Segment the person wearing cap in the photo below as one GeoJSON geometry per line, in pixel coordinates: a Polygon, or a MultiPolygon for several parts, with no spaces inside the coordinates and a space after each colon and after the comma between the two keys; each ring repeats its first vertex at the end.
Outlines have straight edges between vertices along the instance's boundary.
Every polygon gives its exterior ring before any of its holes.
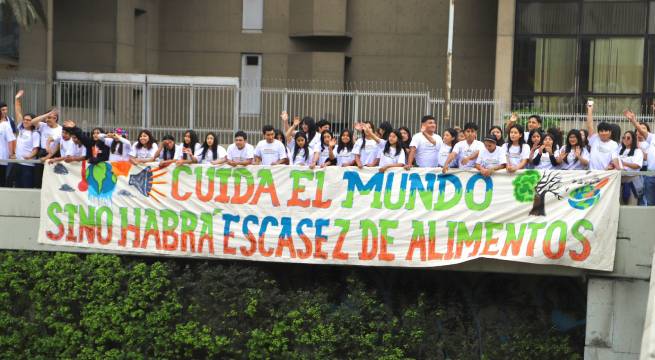
{"type": "Polygon", "coordinates": [[[506,155],[504,149],[501,147],[497,146],[497,139],[492,135],[487,135],[484,139],[484,149],[481,150],[476,160],[475,167],[483,176],[488,177],[496,171],[506,168],[506,155]]]}

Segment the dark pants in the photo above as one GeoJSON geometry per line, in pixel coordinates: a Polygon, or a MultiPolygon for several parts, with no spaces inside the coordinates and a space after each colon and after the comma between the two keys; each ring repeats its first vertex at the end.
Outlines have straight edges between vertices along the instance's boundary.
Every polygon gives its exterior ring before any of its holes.
{"type": "Polygon", "coordinates": [[[40,164],[36,164],[33,168],[33,186],[31,187],[40,188],[42,187],[42,177],[43,175],[44,165],[39,163],[40,164]]]}
{"type": "Polygon", "coordinates": [[[7,170],[7,165],[0,165],[0,187],[4,187],[6,186],[7,170]]]}
{"type": "Polygon", "coordinates": [[[30,166],[19,164],[15,164],[16,178],[16,188],[33,188],[34,184],[35,166],[30,166]]]}

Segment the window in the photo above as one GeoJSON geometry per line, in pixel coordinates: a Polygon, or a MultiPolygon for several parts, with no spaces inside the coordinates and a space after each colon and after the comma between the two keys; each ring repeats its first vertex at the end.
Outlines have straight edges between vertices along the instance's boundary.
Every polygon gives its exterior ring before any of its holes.
{"type": "Polygon", "coordinates": [[[588,56],[583,63],[583,68],[588,66],[588,78],[586,90],[590,93],[597,93],[640,94],[642,90],[643,77],[644,43],[644,38],[607,38],[599,39],[583,40],[584,53],[588,52],[588,56]]]}
{"type": "Polygon", "coordinates": [[[515,107],[535,106],[546,111],[584,111],[584,104],[589,97],[594,98],[598,112],[618,112],[627,107],[635,110],[644,109],[647,103],[655,98],[655,34],[655,19],[655,0],[517,0],[513,74],[513,102],[515,107]]]}
{"type": "Polygon", "coordinates": [[[10,9],[5,5],[0,5],[0,56],[2,56],[17,60],[19,57],[19,27],[10,9]]]}
{"type": "Polygon", "coordinates": [[[243,32],[247,32],[258,33],[262,32],[263,28],[263,12],[264,0],[243,0],[242,27],[243,32]]]}
{"type": "Polygon", "coordinates": [[[241,67],[241,89],[240,110],[241,114],[259,114],[261,106],[261,88],[262,66],[261,67],[262,57],[260,54],[242,54],[241,67]]]}

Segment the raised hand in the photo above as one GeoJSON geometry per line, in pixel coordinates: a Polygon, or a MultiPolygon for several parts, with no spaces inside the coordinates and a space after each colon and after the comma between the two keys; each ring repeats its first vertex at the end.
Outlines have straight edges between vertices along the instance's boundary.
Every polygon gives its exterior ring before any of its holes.
{"type": "Polygon", "coordinates": [[[330,148],[334,148],[337,144],[337,140],[333,138],[329,142],[329,146],[330,148]]]}
{"type": "Polygon", "coordinates": [[[517,122],[519,117],[517,113],[515,112],[514,111],[511,115],[509,120],[512,124],[517,122]]]}
{"type": "Polygon", "coordinates": [[[299,116],[294,116],[293,121],[293,126],[295,127],[299,126],[299,125],[301,121],[301,120],[299,116]]]}
{"type": "Polygon", "coordinates": [[[280,115],[281,120],[286,123],[288,122],[289,116],[287,111],[282,111],[280,115]]]}
{"type": "Polygon", "coordinates": [[[76,123],[72,120],[66,120],[63,122],[63,126],[66,127],[67,127],[71,128],[76,126],[76,123]]]}
{"type": "Polygon", "coordinates": [[[15,97],[16,100],[20,99],[24,94],[24,89],[23,91],[22,89],[18,91],[15,97]]]}
{"type": "Polygon", "coordinates": [[[635,120],[636,118],[636,116],[634,112],[629,109],[624,109],[623,113],[625,117],[629,119],[630,120],[635,120]]]}
{"type": "Polygon", "coordinates": [[[354,123],[354,129],[360,131],[363,129],[363,124],[359,122],[355,122],[357,123],[354,123]]]}

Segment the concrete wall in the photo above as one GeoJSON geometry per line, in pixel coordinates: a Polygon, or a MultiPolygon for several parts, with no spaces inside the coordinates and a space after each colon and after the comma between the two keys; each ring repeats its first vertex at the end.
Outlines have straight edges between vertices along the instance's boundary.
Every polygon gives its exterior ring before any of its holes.
{"type": "Polygon", "coordinates": [[[113,0],[99,0],[95,1],[77,0],[57,0],[54,5],[54,70],[62,71],[116,72],[116,22],[117,2],[113,0]]]}
{"type": "MultiPolygon", "coordinates": [[[[263,54],[263,78],[305,78],[358,81],[362,80],[423,82],[434,88],[444,86],[448,0],[265,0],[264,5],[264,28],[262,33],[242,33],[242,0],[202,0],[188,1],[166,0],[100,0],[91,2],[80,0],[59,0],[55,3],[54,70],[109,72],[141,72],[183,75],[240,76],[242,53],[263,54]],[[135,16],[134,9],[145,9],[145,15],[135,16]]],[[[456,9],[453,82],[455,88],[491,88],[494,84],[494,71],[497,1],[458,0],[456,9]]]]}

